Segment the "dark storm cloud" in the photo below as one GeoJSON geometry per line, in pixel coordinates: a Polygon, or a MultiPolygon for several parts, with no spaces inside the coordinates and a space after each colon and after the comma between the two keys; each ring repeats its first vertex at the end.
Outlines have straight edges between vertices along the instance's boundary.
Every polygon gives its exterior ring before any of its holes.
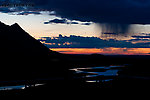
{"type": "Polygon", "coordinates": [[[21,7],[9,7],[11,8],[5,7],[1,7],[0,10],[0,12],[4,13],[8,13],[12,15],[27,15],[32,14],[37,15],[41,14],[41,12],[34,9],[31,10],[31,11],[28,9],[21,7]],[[15,13],[14,14],[14,12],[15,12],[15,13]]]}
{"type": "MultiPolygon", "coordinates": [[[[30,2],[34,2],[36,6],[46,9],[50,10],[54,10],[60,15],[63,17],[72,19],[76,20],[87,21],[91,21],[101,23],[125,23],[129,24],[133,23],[144,24],[150,23],[150,10],[149,12],[150,6],[150,0],[43,0],[45,1],[39,0],[30,0],[30,2]]],[[[28,1],[26,0],[21,0],[24,1],[28,1]]]]}
{"type": "Polygon", "coordinates": [[[78,22],[72,21],[65,19],[55,19],[51,20],[43,23],[46,24],[54,24],[52,23],[57,24],[74,24],[87,25],[91,25],[93,23],[87,22],[80,23],[78,22]]]}
{"type": "Polygon", "coordinates": [[[129,28],[129,25],[128,24],[124,24],[112,23],[102,23],[104,24],[99,24],[99,26],[100,26],[102,30],[101,30],[103,35],[103,33],[113,33],[117,35],[118,34],[123,33],[127,33],[129,28]]]}
{"type": "Polygon", "coordinates": [[[29,2],[24,2],[21,0],[0,0],[0,12],[5,13],[19,12],[15,14],[22,15],[35,14],[39,14],[40,12],[41,11],[37,12],[38,10],[39,9],[35,8],[33,3],[29,2]]]}
{"type": "Polygon", "coordinates": [[[133,44],[132,41],[122,40],[116,40],[112,39],[108,40],[104,40],[96,37],[86,37],[71,35],[69,37],[65,36],[59,35],[59,37],[52,38],[50,37],[44,37],[40,39],[39,40],[39,41],[44,42],[47,47],[52,48],[101,48],[110,47],[125,48],[149,48],[150,46],[150,42],[144,43],[139,43],[133,44]]]}
{"type": "Polygon", "coordinates": [[[93,23],[87,23],[89,22],[85,23],[80,24],[82,25],[91,25],[93,23]]]}
{"type": "Polygon", "coordinates": [[[67,24],[80,24],[77,22],[67,22],[67,24]]]}
{"type": "Polygon", "coordinates": [[[131,36],[134,38],[150,38],[150,36],[131,36]]]}
{"type": "Polygon", "coordinates": [[[0,8],[0,12],[5,13],[6,13],[15,12],[7,8],[0,8]]]}
{"type": "Polygon", "coordinates": [[[33,14],[37,15],[42,14],[40,12],[36,11],[22,11],[24,12],[20,12],[16,15],[26,15],[33,14]]]}
{"type": "Polygon", "coordinates": [[[131,39],[127,41],[132,42],[144,41],[142,42],[146,41],[149,41],[150,43],[150,40],[149,39],[145,39],[141,38],[143,39],[139,38],[135,38],[137,39],[131,39]]]}
{"type": "Polygon", "coordinates": [[[56,12],[57,15],[63,17],[61,18],[66,18],[72,20],[78,20],[84,22],[88,22],[103,23],[106,25],[102,25],[102,32],[127,33],[129,29],[129,24],[150,24],[150,0],[10,0],[13,1],[20,1],[28,3],[33,3],[35,6],[35,8],[38,8],[42,10],[57,11],[56,12]]]}
{"type": "Polygon", "coordinates": [[[84,22],[89,22],[102,23],[106,24],[103,26],[102,24],[102,32],[112,32],[120,34],[121,33],[127,33],[129,29],[129,24],[150,24],[150,10],[149,12],[150,6],[150,0],[43,0],[45,1],[39,0],[22,0],[20,1],[29,2],[33,2],[35,5],[35,7],[52,11],[56,11],[57,15],[63,17],[61,18],[66,18],[72,20],[78,20],[84,22]],[[110,27],[111,25],[111,29],[110,27]]]}
{"type": "Polygon", "coordinates": [[[47,22],[44,22],[44,24],[53,24],[51,23],[60,24],[80,24],[77,22],[70,22],[66,19],[54,19],[47,22]]]}
{"type": "Polygon", "coordinates": [[[52,24],[51,23],[63,24],[67,23],[67,20],[65,19],[52,19],[54,20],[50,20],[49,22],[44,22],[44,24],[50,24],[48,23],[52,24]]]}

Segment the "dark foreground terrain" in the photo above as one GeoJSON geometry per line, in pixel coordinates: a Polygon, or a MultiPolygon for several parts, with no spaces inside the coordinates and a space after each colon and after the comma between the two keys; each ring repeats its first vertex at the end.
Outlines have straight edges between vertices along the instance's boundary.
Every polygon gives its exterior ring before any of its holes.
{"type": "MultiPolygon", "coordinates": [[[[93,91],[97,90],[103,92],[101,91],[108,90],[114,90],[112,91],[123,90],[121,91],[127,90],[144,89],[146,90],[150,88],[150,75],[149,64],[148,62],[150,58],[150,56],[110,56],[94,55],[94,58],[93,55],[65,55],[65,57],[72,57],[69,59],[65,59],[69,61],[68,64],[69,66],[65,68],[67,69],[61,70],[66,72],[62,73],[59,73],[55,76],[48,75],[48,76],[42,78],[51,78],[49,79],[44,81],[39,81],[40,84],[40,82],[44,82],[45,84],[41,86],[36,87],[32,87],[21,90],[17,90],[1,91],[1,95],[5,95],[6,96],[10,95],[21,96],[50,96],[59,95],[63,93],[68,94],[76,94],[89,93],[93,93],[93,91]],[[82,67],[82,68],[90,66],[104,66],[105,64],[106,62],[106,65],[123,65],[125,66],[122,70],[118,72],[118,76],[114,78],[114,79],[110,81],[100,82],[101,81],[95,82],[85,82],[85,78],[74,78],[75,75],[73,71],[69,70],[69,69],[77,67],[82,67]],[[101,59],[105,58],[105,60],[104,61],[101,59]],[[79,64],[79,66],[76,65],[79,64]]],[[[90,79],[99,80],[105,79],[105,77],[101,77],[97,76],[99,77],[93,77],[90,79]]],[[[64,67],[63,65],[60,67],[64,67]]],[[[35,80],[30,80],[33,81],[35,80]]]]}

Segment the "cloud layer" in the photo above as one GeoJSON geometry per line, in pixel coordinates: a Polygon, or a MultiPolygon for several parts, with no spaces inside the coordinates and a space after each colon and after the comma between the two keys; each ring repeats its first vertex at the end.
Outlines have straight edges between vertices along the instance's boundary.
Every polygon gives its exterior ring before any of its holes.
{"type": "MultiPolygon", "coordinates": [[[[103,32],[120,33],[127,33],[129,29],[129,24],[150,24],[150,0],[43,0],[45,1],[39,0],[0,0],[0,2],[6,2],[17,3],[34,4],[34,7],[26,7],[24,10],[24,7],[18,7],[14,10],[7,8],[0,8],[0,11],[6,13],[16,11],[23,11],[21,10],[30,11],[35,11],[36,9],[41,10],[56,11],[56,14],[60,17],[71,20],[77,20],[83,22],[88,22],[103,23],[102,25],[101,23],[102,30],[103,32]]],[[[66,24],[77,24],[77,22],[74,22],[70,23],[66,22],[66,24]]],[[[21,15],[30,14],[30,13],[22,13],[18,14],[21,15]]],[[[52,22],[50,21],[46,22],[43,24],[49,24],[52,22]]],[[[84,23],[81,25],[88,25],[91,23],[84,23]]],[[[36,13],[31,13],[33,14],[38,14],[36,13]]]]}
{"type": "MultiPolygon", "coordinates": [[[[72,19],[77,20],[86,21],[90,21],[102,23],[125,23],[129,24],[133,23],[144,24],[150,23],[150,15],[149,11],[150,7],[150,0],[43,0],[45,1],[37,0],[30,0],[30,2],[34,2],[36,6],[46,9],[50,10],[54,10],[60,15],[63,17],[72,19]]],[[[21,0],[24,1],[28,1],[26,0],[21,0]]]]}
{"type": "Polygon", "coordinates": [[[50,37],[44,37],[40,39],[38,39],[48,47],[51,48],[103,48],[107,47],[124,48],[150,48],[150,40],[137,39],[127,40],[115,40],[113,39],[105,40],[95,37],[86,37],[71,35],[69,37],[65,36],[59,35],[59,37],[52,38],[50,37]]]}
{"type": "Polygon", "coordinates": [[[62,18],[64,19],[56,19],[58,18],[51,20],[47,22],[44,22],[44,24],[54,24],[52,23],[57,24],[74,24],[87,25],[91,25],[93,23],[89,22],[85,22],[81,23],[69,20],[62,18]]]}

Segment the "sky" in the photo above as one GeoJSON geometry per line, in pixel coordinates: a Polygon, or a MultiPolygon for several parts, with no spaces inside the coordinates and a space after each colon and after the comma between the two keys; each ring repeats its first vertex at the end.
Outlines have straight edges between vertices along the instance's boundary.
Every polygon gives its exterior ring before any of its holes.
{"type": "Polygon", "coordinates": [[[150,6],[150,0],[107,0],[91,0],[43,0],[45,1],[37,0],[0,0],[0,21],[8,25],[13,25],[11,24],[17,23],[27,32],[32,36],[41,41],[45,45],[51,49],[62,53],[73,54],[89,54],[96,53],[110,55],[122,54],[125,55],[150,55],[150,10],[149,12],[150,6]],[[87,50],[89,52],[83,52],[87,50]]]}
{"type": "MultiPolygon", "coordinates": [[[[6,24],[9,25],[13,25],[11,24],[17,23],[25,30],[29,33],[34,37],[36,38],[48,36],[58,36],[60,33],[66,35],[74,34],[74,35],[91,36],[98,36],[98,31],[94,30],[96,29],[96,25],[94,24],[89,25],[75,24],[54,24],[56,23],[50,24],[45,24],[43,23],[56,18],[60,18],[55,16],[50,16],[49,13],[51,12],[43,11],[42,14],[38,15],[31,14],[27,15],[13,15],[10,13],[0,13],[0,20],[6,24]]],[[[87,22],[83,22],[81,23],[85,23],[87,22]]]]}

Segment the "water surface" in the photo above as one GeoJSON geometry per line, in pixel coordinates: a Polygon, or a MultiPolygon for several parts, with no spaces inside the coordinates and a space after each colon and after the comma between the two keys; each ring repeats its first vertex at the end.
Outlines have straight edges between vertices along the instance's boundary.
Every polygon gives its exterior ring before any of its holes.
{"type": "Polygon", "coordinates": [[[74,78],[78,78],[85,79],[85,82],[104,82],[111,81],[117,77],[118,76],[118,72],[125,66],[119,65],[115,65],[117,66],[102,66],[94,67],[78,68],[69,69],[75,72],[74,73],[74,78]]]}

